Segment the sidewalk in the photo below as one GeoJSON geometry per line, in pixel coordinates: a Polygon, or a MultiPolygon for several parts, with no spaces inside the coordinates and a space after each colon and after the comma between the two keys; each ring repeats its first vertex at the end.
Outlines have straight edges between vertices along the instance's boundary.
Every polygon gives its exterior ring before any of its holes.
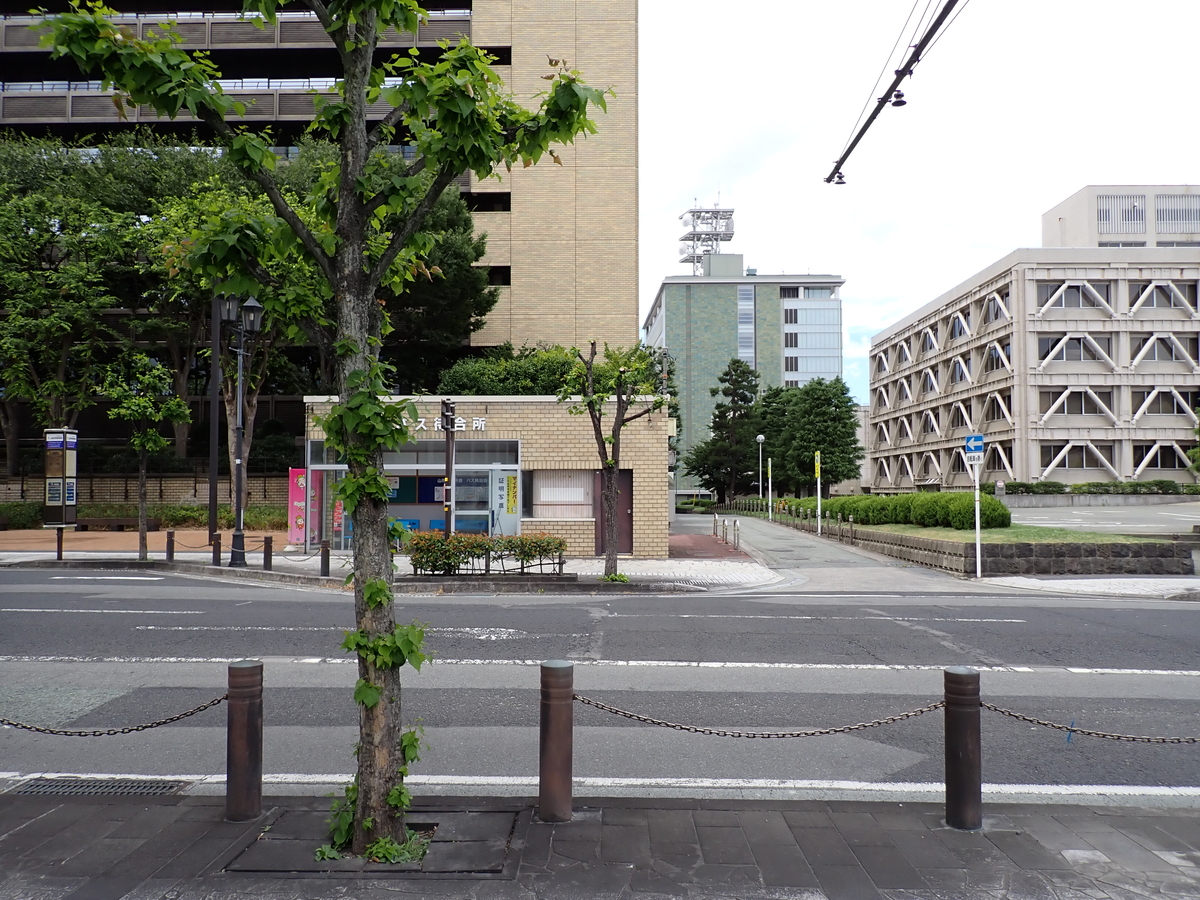
{"type": "Polygon", "coordinates": [[[26,796],[0,794],[0,900],[161,900],[235,900],[241,898],[427,897],[562,900],[569,898],[776,898],[780,900],[974,900],[1084,900],[1200,897],[1200,811],[1001,805],[986,807],[982,832],[953,831],[942,824],[943,809],[934,804],[824,802],[576,800],[573,822],[556,825],[535,821],[532,801],[418,799],[410,816],[412,826],[437,827],[422,866],[388,867],[351,860],[317,863],[313,851],[323,841],[328,798],[264,797],[264,816],[249,824],[225,823],[222,797],[26,796]]]}

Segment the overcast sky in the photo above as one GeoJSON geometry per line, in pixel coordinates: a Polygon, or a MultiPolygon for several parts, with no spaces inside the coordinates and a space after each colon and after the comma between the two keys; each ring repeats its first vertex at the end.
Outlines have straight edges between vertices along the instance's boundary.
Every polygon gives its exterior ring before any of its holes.
{"type": "Polygon", "coordinates": [[[1200,3],[1191,0],[971,0],[903,87],[909,105],[884,110],[844,168],[846,186],[823,183],[859,114],[912,6],[912,0],[745,0],[640,0],[640,310],[645,315],[663,276],[691,274],[678,260],[679,215],[694,203],[735,207],[736,236],[728,247],[761,273],[831,273],[844,277],[845,375],[858,400],[867,398],[866,356],[871,335],[1018,247],[1040,247],[1040,214],[1087,184],[1200,183],[1196,96],[1200,3]]]}

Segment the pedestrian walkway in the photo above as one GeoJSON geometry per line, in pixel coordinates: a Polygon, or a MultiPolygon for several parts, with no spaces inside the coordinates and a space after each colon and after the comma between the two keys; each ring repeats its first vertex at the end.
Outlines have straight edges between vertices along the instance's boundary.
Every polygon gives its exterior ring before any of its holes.
{"type": "Polygon", "coordinates": [[[532,801],[417,798],[410,825],[432,832],[430,849],[420,866],[392,867],[351,859],[317,862],[314,850],[324,841],[328,797],[267,797],[262,818],[241,825],[223,821],[223,798],[184,796],[65,796],[0,793],[0,900],[205,900],[429,897],[552,900],[599,898],[774,898],[778,900],[1060,900],[1200,897],[1200,811],[1003,805],[986,806],[983,830],[968,833],[944,827],[942,808],[937,804],[577,799],[572,822],[558,825],[537,821],[532,801]]]}

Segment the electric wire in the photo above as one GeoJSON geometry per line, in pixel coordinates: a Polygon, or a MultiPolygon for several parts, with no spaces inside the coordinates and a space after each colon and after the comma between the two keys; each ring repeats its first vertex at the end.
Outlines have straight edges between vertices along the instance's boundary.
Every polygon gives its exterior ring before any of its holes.
{"type": "Polygon", "coordinates": [[[925,53],[919,62],[927,58],[929,54],[940,39],[949,29],[953,25],[957,18],[966,8],[969,4],[970,0],[964,0],[963,4],[935,37],[928,47],[926,48],[925,53]]]}
{"type": "Polygon", "coordinates": [[[901,28],[880,72],[848,135],[841,152],[844,152],[855,134],[864,115],[875,97],[880,83],[891,63],[905,31],[920,0],[914,0],[913,5],[904,23],[901,28]]]}

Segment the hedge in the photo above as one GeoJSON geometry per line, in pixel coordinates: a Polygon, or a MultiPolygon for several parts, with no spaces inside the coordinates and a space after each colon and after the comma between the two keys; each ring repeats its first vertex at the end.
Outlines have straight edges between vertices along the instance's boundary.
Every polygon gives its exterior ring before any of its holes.
{"type": "MultiPolygon", "coordinates": [[[[162,528],[183,528],[206,529],[208,525],[208,509],[206,505],[148,504],[147,518],[158,519],[162,528]]],[[[287,529],[287,507],[280,505],[251,505],[244,510],[244,523],[246,528],[255,531],[283,531],[287,529]]],[[[42,504],[27,502],[0,503],[0,517],[8,518],[9,529],[36,529],[42,527],[42,504]]],[[[85,504],[77,507],[77,518],[136,518],[137,504],[85,504]]],[[[228,504],[218,506],[218,528],[233,529],[233,511],[228,504]]]]}
{"type": "MultiPolygon", "coordinates": [[[[1052,481],[1034,483],[1014,482],[1006,482],[1006,494],[1126,494],[1142,495],[1177,494],[1200,494],[1200,484],[1180,484],[1168,479],[1157,479],[1144,482],[1092,482],[1068,485],[1052,481]]],[[[994,482],[981,484],[981,491],[993,495],[996,488],[994,482]]]]}
{"type": "Polygon", "coordinates": [[[510,561],[517,562],[519,572],[525,572],[534,567],[542,572],[546,563],[556,567],[560,556],[566,551],[566,540],[553,535],[542,533],[492,537],[485,535],[455,533],[449,536],[439,532],[419,532],[409,535],[405,542],[414,574],[456,575],[461,574],[482,574],[489,569],[498,573],[512,572],[510,561]]]}
{"type": "MultiPolygon", "coordinates": [[[[948,527],[961,530],[974,529],[974,504],[972,492],[919,492],[891,496],[867,495],[832,498],[822,502],[822,511],[835,518],[840,512],[844,520],[852,515],[856,525],[911,524],[926,527],[948,527]]],[[[1011,526],[1011,516],[1007,508],[993,497],[982,496],[980,512],[981,528],[1001,528],[1011,526]]],[[[781,500],[787,510],[795,514],[804,509],[809,510],[810,515],[816,512],[816,498],[781,500]]]]}

